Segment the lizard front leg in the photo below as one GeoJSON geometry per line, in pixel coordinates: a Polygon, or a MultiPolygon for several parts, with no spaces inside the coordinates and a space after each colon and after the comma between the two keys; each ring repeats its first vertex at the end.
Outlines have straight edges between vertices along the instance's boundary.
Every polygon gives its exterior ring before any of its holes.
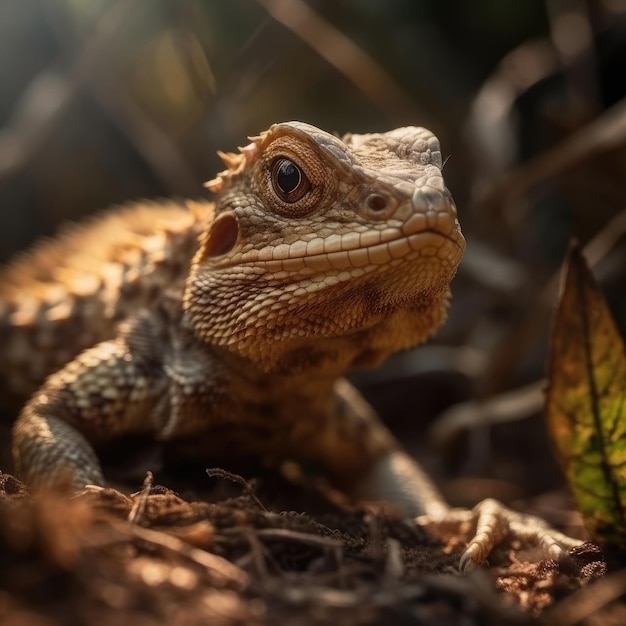
{"type": "Polygon", "coordinates": [[[103,485],[104,479],[92,444],[107,441],[128,433],[153,430],[159,399],[163,397],[167,384],[157,350],[156,329],[148,315],[136,317],[121,326],[118,337],[87,350],[48,379],[20,413],[13,430],[13,454],[17,472],[30,486],[39,487],[69,483],[76,491],[88,484],[103,485]]]}
{"type": "Polygon", "coordinates": [[[396,505],[404,515],[414,518],[417,523],[427,529],[434,525],[443,525],[455,532],[470,538],[460,562],[460,569],[467,571],[484,561],[496,546],[510,539],[520,540],[524,546],[536,546],[544,558],[557,559],[570,549],[583,543],[547,526],[545,520],[508,509],[501,503],[492,499],[484,500],[471,510],[450,508],[434,484],[418,463],[403,450],[379,421],[376,415],[353,387],[341,380],[335,389],[342,409],[338,412],[342,419],[359,423],[359,427],[349,429],[354,439],[344,442],[360,449],[374,449],[373,445],[358,441],[359,436],[378,442],[379,456],[367,459],[360,475],[346,489],[354,498],[384,500],[396,505]]]}

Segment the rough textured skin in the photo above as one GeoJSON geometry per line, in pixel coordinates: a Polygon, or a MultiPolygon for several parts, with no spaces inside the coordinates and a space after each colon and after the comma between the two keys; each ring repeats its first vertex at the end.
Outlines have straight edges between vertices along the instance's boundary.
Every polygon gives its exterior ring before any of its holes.
{"type": "MultiPolygon", "coordinates": [[[[393,353],[424,341],[444,319],[451,281],[465,249],[453,201],[443,182],[441,153],[437,139],[427,129],[408,127],[381,134],[349,135],[342,140],[304,123],[275,124],[237,154],[221,154],[228,168],[207,185],[216,195],[215,203],[144,205],[121,209],[85,227],[76,228],[10,265],[0,278],[0,341],[5,351],[1,364],[13,389],[26,395],[41,385],[20,414],[13,432],[13,453],[19,473],[30,483],[42,487],[69,475],[76,487],[105,483],[92,445],[133,433],[184,444],[188,441],[203,460],[226,455],[252,456],[273,467],[295,462],[324,470],[331,481],[353,495],[392,500],[408,514],[451,519],[455,517],[427,477],[405,453],[342,374],[352,367],[376,365],[393,353]]],[[[467,551],[468,560],[482,561],[502,526],[492,522],[491,509],[486,519],[477,512],[457,518],[478,523],[477,538],[467,551]]]]}

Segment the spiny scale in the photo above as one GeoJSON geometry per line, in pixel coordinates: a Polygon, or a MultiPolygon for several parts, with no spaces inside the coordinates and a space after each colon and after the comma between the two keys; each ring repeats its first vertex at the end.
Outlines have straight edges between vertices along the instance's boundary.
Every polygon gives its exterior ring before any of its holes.
{"type": "Polygon", "coordinates": [[[32,393],[45,377],[68,362],[82,350],[113,336],[116,324],[141,306],[155,302],[168,291],[176,288],[180,290],[196,247],[199,224],[211,209],[208,203],[190,203],[189,207],[169,201],[163,203],[145,202],[112,209],[104,215],[84,224],[72,225],[54,239],[45,241],[29,252],[18,257],[0,272],[0,376],[12,391],[24,396],[32,393]]]}

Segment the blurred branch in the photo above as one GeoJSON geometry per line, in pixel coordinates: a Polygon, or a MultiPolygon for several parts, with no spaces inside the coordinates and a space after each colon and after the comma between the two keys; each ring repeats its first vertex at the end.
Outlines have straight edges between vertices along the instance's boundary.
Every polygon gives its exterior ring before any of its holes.
{"type": "MultiPolygon", "coordinates": [[[[505,175],[495,184],[483,198],[478,198],[475,203],[488,209],[485,214],[492,214],[497,207],[509,207],[530,189],[540,183],[553,179],[563,172],[581,162],[594,156],[622,146],[626,143],[626,100],[621,100],[597,118],[564,140],[558,145],[539,154],[520,167],[505,175]]],[[[524,216],[516,214],[516,222],[524,216]]]]}
{"type": "Polygon", "coordinates": [[[543,404],[545,381],[542,380],[520,388],[499,394],[484,401],[471,401],[454,405],[439,416],[431,429],[430,436],[431,441],[439,448],[443,448],[461,432],[498,424],[517,421],[539,412],[543,404]]]}
{"type": "MultiPolygon", "coordinates": [[[[115,81],[107,80],[107,63],[110,58],[110,49],[131,8],[136,4],[138,0],[118,0],[100,18],[82,51],[78,53],[77,60],[68,77],[45,71],[34,78],[30,86],[17,104],[15,117],[0,134],[0,181],[13,175],[33,159],[57,127],[62,116],[79,93],[85,89],[91,90],[99,104],[141,155],[170,193],[181,195],[196,195],[199,188],[199,181],[176,146],[163,131],[146,116],[130,93],[118,87],[115,81]]],[[[62,34],[56,23],[57,37],[61,38],[62,34]]],[[[190,54],[188,46],[183,49],[190,54]]]]}
{"type": "Polygon", "coordinates": [[[559,60],[552,45],[547,40],[537,40],[523,43],[504,57],[491,75],[484,83],[473,100],[467,125],[470,136],[470,146],[476,158],[476,175],[478,179],[473,185],[485,185],[485,181],[490,180],[496,175],[500,175],[512,166],[516,157],[517,144],[516,129],[513,117],[514,105],[521,94],[556,71],[559,66],[559,60]]]}
{"type": "MultiPolygon", "coordinates": [[[[626,209],[624,209],[606,224],[585,246],[583,250],[584,255],[590,268],[595,268],[618,244],[621,238],[626,235],[626,209]]],[[[548,312],[552,309],[557,294],[560,278],[560,272],[557,272],[550,280],[541,293],[541,302],[544,312],[548,312]]],[[[602,278],[598,282],[603,283],[602,278]]],[[[621,268],[623,273],[625,268],[621,268]]],[[[602,277],[606,279],[610,277],[602,277]]]]}
{"type": "MultiPolygon", "coordinates": [[[[540,411],[543,405],[543,389],[545,382],[541,380],[524,387],[494,395],[482,400],[475,400],[455,405],[440,415],[437,419],[431,433],[432,438],[437,446],[443,447],[461,431],[472,430],[495,424],[521,420],[540,411]]],[[[495,365],[501,374],[508,369],[524,360],[524,352],[534,343],[528,339],[542,333],[547,335],[546,329],[550,323],[561,275],[560,271],[553,275],[528,308],[529,314],[524,319],[521,326],[511,327],[505,341],[508,350],[507,359],[497,359],[495,365]]],[[[590,267],[594,268],[615,249],[619,242],[626,234],[626,208],[601,229],[584,247],[583,253],[590,267]]],[[[624,268],[621,263],[612,270],[624,273],[624,268]]],[[[613,277],[604,276],[600,283],[613,277]]],[[[484,377],[484,371],[479,374],[484,377]]]]}
{"type": "Polygon", "coordinates": [[[43,72],[36,76],[15,107],[15,113],[12,119],[0,133],[0,182],[9,178],[17,171],[27,165],[39,152],[52,133],[61,117],[87,80],[97,73],[99,65],[108,58],[108,51],[118,31],[131,8],[136,4],[138,0],[117,0],[99,20],[78,58],[68,78],[49,72],[43,72]]]}
{"type": "Polygon", "coordinates": [[[600,624],[602,619],[610,621],[609,612],[605,612],[602,617],[597,612],[623,597],[626,592],[626,570],[622,570],[611,573],[601,579],[580,589],[571,595],[562,599],[543,613],[538,622],[539,626],[573,626],[581,624],[594,622],[600,624]]]}
{"type": "Polygon", "coordinates": [[[469,242],[459,271],[465,276],[493,294],[509,299],[522,294],[527,294],[531,286],[531,282],[528,269],[524,264],[511,257],[501,253],[492,247],[478,240],[474,240],[469,242]]]}
{"type": "Polygon", "coordinates": [[[118,87],[114,81],[107,80],[101,76],[88,86],[94,93],[98,102],[109,117],[120,129],[135,148],[139,152],[158,178],[173,194],[194,197],[201,191],[200,180],[193,174],[193,170],[183,157],[181,153],[165,132],[164,132],[146,116],[131,95],[118,87]]]}
{"type": "Polygon", "coordinates": [[[419,118],[424,125],[428,125],[428,116],[417,108],[414,102],[399,84],[386,72],[382,66],[338,29],[316,12],[302,0],[256,0],[274,19],[290,30],[346,78],[381,110],[398,118],[410,117],[419,118]]]}
{"type": "Polygon", "coordinates": [[[594,70],[596,64],[595,51],[593,45],[593,33],[588,8],[583,0],[546,0],[546,10],[550,25],[550,37],[553,45],[560,59],[561,69],[566,82],[570,106],[574,111],[578,109],[597,110],[599,106],[596,87],[598,83],[594,70]]]}

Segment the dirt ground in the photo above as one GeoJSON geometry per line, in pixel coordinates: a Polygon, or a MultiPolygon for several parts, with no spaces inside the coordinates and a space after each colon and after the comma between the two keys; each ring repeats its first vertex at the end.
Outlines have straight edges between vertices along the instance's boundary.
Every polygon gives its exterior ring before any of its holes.
{"type": "Polygon", "coordinates": [[[626,605],[618,600],[625,587],[623,571],[607,575],[603,555],[597,547],[586,543],[568,561],[528,563],[514,548],[498,549],[488,565],[466,576],[458,573],[457,566],[464,539],[442,531],[438,540],[382,511],[356,509],[293,486],[249,483],[232,474],[216,471],[207,481],[213,485],[209,491],[181,496],[166,487],[145,483],[144,488],[129,497],[113,488],[92,490],[73,498],[59,493],[29,495],[22,484],[10,474],[0,474],[0,623],[6,626],[117,625],[150,626],[160,624],[184,625],[207,624],[222,626],[265,624],[335,625],[390,624],[410,625],[483,624],[617,625],[626,623],[626,605]],[[285,501],[291,502],[290,511],[282,508],[285,501]]]}

